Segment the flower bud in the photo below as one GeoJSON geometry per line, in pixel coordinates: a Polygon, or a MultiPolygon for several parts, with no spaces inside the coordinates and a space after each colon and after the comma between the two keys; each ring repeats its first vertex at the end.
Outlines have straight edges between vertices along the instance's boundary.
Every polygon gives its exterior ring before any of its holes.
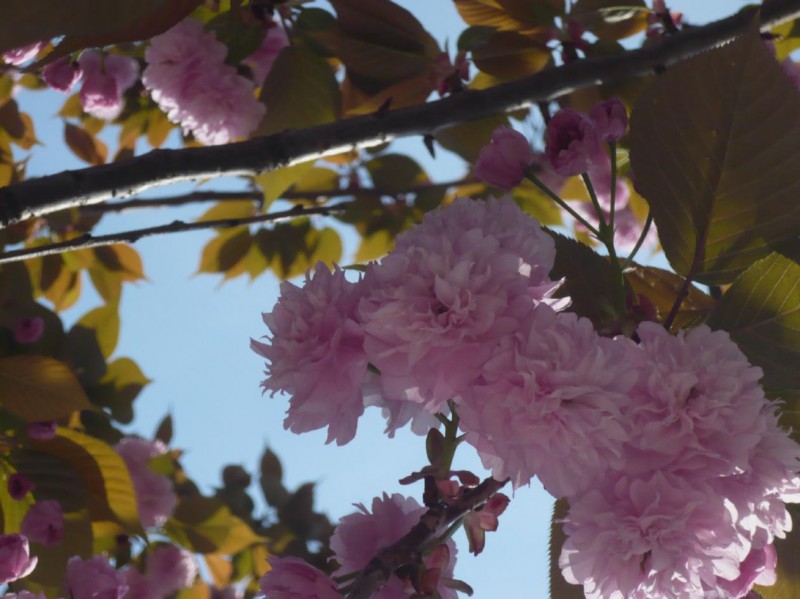
{"type": "Polygon", "coordinates": [[[518,185],[525,176],[525,169],[534,162],[534,154],[527,139],[522,134],[507,126],[500,126],[494,130],[489,144],[482,148],[476,161],[473,170],[475,176],[489,184],[504,189],[510,189],[518,185]]]}
{"type": "Polygon", "coordinates": [[[576,175],[586,172],[602,153],[597,132],[593,122],[584,114],[567,108],[559,111],[551,120],[547,127],[545,135],[546,146],[545,153],[552,167],[558,174],[566,176],[576,175]]]}

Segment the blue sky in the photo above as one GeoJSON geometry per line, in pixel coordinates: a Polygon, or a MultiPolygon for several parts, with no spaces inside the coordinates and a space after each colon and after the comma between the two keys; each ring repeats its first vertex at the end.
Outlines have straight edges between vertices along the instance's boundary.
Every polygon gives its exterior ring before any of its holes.
{"type": "MultiPolygon", "coordinates": [[[[231,462],[255,471],[262,449],[268,444],[282,459],[287,482],[292,487],[306,481],[318,482],[318,504],[333,520],[352,511],[352,503],[367,502],[384,491],[421,494],[419,488],[401,487],[396,480],[425,464],[423,439],[403,430],[392,440],[382,435],[383,421],[373,409],[362,419],[356,439],[345,447],[325,446],[323,431],[297,436],[282,429],[285,399],[262,397],[259,388],[263,367],[262,361],[249,350],[249,339],[266,333],[260,314],[273,308],[278,292],[277,280],[267,274],[250,283],[242,277],[219,287],[219,277],[195,275],[202,246],[211,234],[198,232],[140,240],[134,247],[142,254],[148,281],[125,288],[121,307],[122,327],[116,356],[131,356],[154,382],[137,399],[135,423],[130,430],[149,437],[167,411],[175,417],[174,447],[185,449],[183,461],[188,473],[208,491],[218,480],[221,467],[231,462]]],[[[536,484],[518,491],[501,519],[499,531],[489,535],[486,552],[477,559],[468,556],[462,533],[455,538],[461,549],[456,574],[474,587],[476,598],[513,597],[546,598],[548,586],[547,545],[551,499],[536,484]]],[[[62,121],[54,116],[64,98],[53,92],[24,93],[19,99],[23,109],[32,114],[44,147],[36,147],[29,168],[30,176],[84,165],[64,150],[62,121]]],[[[449,37],[451,50],[463,26],[450,0],[405,0],[398,2],[411,10],[440,42],[449,37]]],[[[123,230],[197,217],[206,207],[196,206],[167,212],[143,211],[103,219],[103,232],[123,230]]],[[[418,139],[397,142],[397,150],[413,152],[436,181],[462,174],[465,165],[449,154],[431,161],[418,139]]],[[[698,23],[733,12],[747,3],[730,0],[690,1],[671,1],[670,7],[683,11],[691,22],[698,23]]],[[[101,303],[86,280],[80,303],[66,313],[68,323],[101,303]]],[[[456,465],[485,474],[470,447],[462,447],[456,465]]],[[[151,196],[176,193],[193,189],[189,184],[154,191],[151,196]]],[[[211,181],[204,189],[224,189],[231,182],[211,181]]],[[[346,239],[346,248],[354,249],[354,239],[346,239]]]]}

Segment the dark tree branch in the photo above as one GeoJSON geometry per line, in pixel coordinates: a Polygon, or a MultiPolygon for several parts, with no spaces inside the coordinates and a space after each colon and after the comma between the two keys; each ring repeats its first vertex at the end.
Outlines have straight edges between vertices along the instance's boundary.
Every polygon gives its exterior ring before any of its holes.
{"type": "MultiPolygon", "coordinates": [[[[647,47],[613,56],[578,61],[515,81],[483,90],[464,91],[438,101],[377,115],[366,115],[311,128],[289,131],[224,146],[159,150],[126,161],[36,178],[0,189],[0,226],[70,208],[100,203],[108,199],[133,195],[146,189],[179,181],[227,175],[254,175],[289,165],[387,141],[400,136],[429,135],[446,126],[476,120],[495,113],[523,108],[538,102],[549,101],[578,89],[614,82],[648,74],[741,35],[752,23],[755,9],[746,9],[730,17],[667,37],[647,47]]],[[[761,10],[761,28],[765,29],[800,15],[800,0],[768,0],[761,10]]]]}
{"type": "Polygon", "coordinates": [[[351,202],[342,202],[329,206],[308,207],[296,206],[289,210],[267,214],[263,214],[250,217],[194,222],[189,223],[177,220],[169,224],[98,236],[94,236],[88,233],[67,241],[7,252],[0,255],[0,264],[63,253],[71,250],[86,249],[123,243],[134,243],[143,237],[216,228],[229,228],[263,222],[270,222],[274,223],[312,215],[327,215],[345,210],[351,202]]]}
{"type": "MultiPolygon", "coordinates": [[[[194,203],[237,201],[246,200],[257,202],[263,199],[263,193],[259,191],[247,190],[240,191],[197,191],[179,195],[158,197],[147,199],[138,199],[86,206],[84,210],[89,214],[106,213],[119,213],[131,210],[179,206],[194,203]]],[[[439,189],[445,189],[477,182],[474,177],[465,177],[460,179],[445,182],[411,186],[401,191],[389,191],[378,188],[333,189],[303,192],[286,192],[281,195],[281,199],[292,200],[304,200],[329,199],[358,195],[381,196],[396,196],[406,194],[439,189]]]]}
{"type": "Polygon", "coordinates": [[[394,571],[406,565],[412,564],[421,547],[437,533],[475,507],[484,502],[508,483],[509,479],[499,481],[489,477],[476,487],[466,492],[459,501],[451,505],[441,503],[427,510],[418,523],[403,537],[393,544],[383,549],[369,563],[347,591],[346,599],[367,599],[385,584],[394,571]]]}

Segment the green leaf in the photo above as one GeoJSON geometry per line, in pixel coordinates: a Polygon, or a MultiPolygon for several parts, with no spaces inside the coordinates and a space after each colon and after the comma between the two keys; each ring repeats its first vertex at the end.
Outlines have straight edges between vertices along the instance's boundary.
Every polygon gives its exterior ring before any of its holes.
{"type": "Polygon", "coordinates": [[[566,539],[560,520],[566,517],[569,510],[567,499],[560,499],[555,502],[551,522],[551,528],[549,549],[550,559],[550,598],[555,599],[585,599],[582,586],[568,583],[562,575],[558,562],[562,547],[566,539]]]}
{"type": "Polygon", "coordinates": [[[255,543],[262,542],[266,539],[255,534],[249,525],[231,513],[228,507],[218,499],[198,496],[185,498],[178,505],[173,516],[169,519],[165,526],[167,533],[193,551],[200,553],[217,553],[232,555],[255,543]]]}
{"type": "Polygon", "coordinates": [[[684,275],[691,273],[704,284],[728,283],[755,261],[776,250],[796,247],[800,222],[800,184],[795,163],[786,157],[800,155],[800,96],[767,49],[754,25],[749,33],[723,47],[682,62],[651,82],[641,93],[632,113],[630,142],[632,167],[636,174],[636,188],[650,204],[666,256],[677,273],[684,275]]]}
{"type": "Polygon", "coordinates": [[[109,270],[120,274],[122,280],[131,282],[146,278],[143,269],[141,258],[137,251],[128,245],[120,244],[93,248],[98,262],[103,264],[109,270]]]}
{"type": "Polygon", "coordinates": [[[481,71],[501,80],[512,80],[519,77],[533,74],[541,70],[551,62],[551,51],[547,46],[519,33],[512,31],[497,31],[484,45],[472,51],[472,57],[476,67],[481,71]]]}
{"type": "Polygon", "coordinates": [[[378,259],[386,255],[394,246],[395,237],[389,230],[383,229],[375,232],[362,238],[354,257],[356,262],[363,263],[378,259]]]}
{"type": "Polygon", "coordinates": [[[216,204],[204,212],[197,220],[197,222],[205,222],[219,220],[244,218],[256,215],[256,208],[253,200],[237,200],[235,201],[223,201],[216,204]]]}
{"type": "Polygon", "coordinates": [[[106,162],[108,151],[107,147],[104,142],[94,136],[84,129],[67,122],[65,125],[64,137],[68,146],[77,157],[94,166],[102,165],[106,162]]]}
{"type": "Polygon", "coordinates": [[[794,392],[800,391],[800,292],[800,265],[779,254],[775,253],[756,263],[739,276],[721,299],[707,322],[712,328],[726,330],[752,363],[764,369],[764,386],[779,392],[786,390],[794,392]]]}
{"type": "Polygon", "coordinates": [[[329,227],[318,231],[306,220],[276,226],[272,229],[262,229],[257,232],[254,238],[261,252],[276,275],[282,279],[286,279],[303,274],[318,261],[322,261],[329,265],[340,260],[342,253],[342,242],[337,232],[329,227]]]}
{"type": "Polygon", "coordinates": [[[65,36],[57,51],[59,56],[75,50],[93,46],[104,46],[125,41],[135,41],[149,38],[168,29],[192,11],[203,0],[140,0],[132,3],[122,0],[72,0],[65,2],[58,0],[4,0],[0,5],[0,53],[42,40],[65,36]]]}
{"type": "Polygon", "coordinates": [[[133,421],[134,414],[132,404],[143,388],[151,382],[143,373],[137,364],[129,358],[123,357],[109,363],[105,374],[96,387],[91,389],[92,400],[96,403],[111,410],[111,416],[117,421],[126,425],[133,421]]]}
{"type": "Polygon", "coordinates": [[[590,319],[599,331],[618,322],[623,315],[618,315],[614,308],[614,297],[615,293],[613,284],[615,277],[614,269],[608,259],[598,254],[585,244],[549,230],[556,243],[556,260],[550,276],[554,281],[565,277],[565,282],[555,294],[560,297],[570,296],[572,304],[566,309],[579,315],[590,319]]]}
{"type": "Polygon", "coordinates": [[[218,235],[210,240],[203,248],[198,273],[224,273],[234,268],[244,257],[250,248],[252,241],[248,227],[236,227],[224,230],[218,235]]]}
{"type": "Polygon", "coordinates": [[[467,123],[462,123],[439,129],[435,134],[435,139],[442,147],[455,153],[470,163],[474,163],[480,151],[489,141],[494,130],[499,126],[508,124],[508,118],[503,115],[494,115],[489,117],[467,123]]]}
{"type": "Polygon", "coordinates": [[[68,511],[88,508],[92,521],[108,521],[120,524],[131,534],[141,532],[132,480],[125,462],[112,447],[100,440],[77,431],[59,427],[55,438],[47,441],[33,441],[31,450],[27,450],[13,459],[19,470],[24,473],[36,484],[37,498],[41,489],[47,489],[46,496],[60,499],[68,511]],[[82,484],[75,484],[78,479],[82,484]]]}
{"type": "Polygon", "coordinates": [[[272,203],[279,198],[290,188],[294,185],[313,169],[314,162],[313,160],[281,168],[261,174],[255,177],[255,181],[261,188],[264,195],[263,210],[267,211],[272,203]]]}
{"type": "Polygon", "coordinates": [[[267,112],[255,135],[267,135],[291,129],[298,129],[326,123],[336,120],[341,112],[341,96],[338,83],[331,67],[325,59],[305,48],[293,46],[284,49],[276,59],[262,89],[261,99],[267,107],[267,112]]]}
{"type": "Polygon", "coordinates": [[[0,358],[0,404],[16,416],[28,422],[55,420],[67,417],[77,410],[88,409],[92,407],[81,386],[69,368],[64,364],[50,357],[29,355],[19,355],[0,358]]]}
{"type": "Polygon", "coordinates": [[[96,336],[102,355],[106,360],[113,353],[118,341],[120,322],[118,308],[115,304],[109,305],[107,304],[94,309],[82,316],[75,326],[93,330],[96,336]]]}
{"type": "Polygon", "coordinates": [[[389,153],[381,155],[366,162],[364,166],[371,176],[375,188],[388,195],[406,191],[411,187],[423,186],[431,181],[422,167],[413,159],[405,155],[389,153]]]}
{"type": "MultiPolygon", "coordinates": [[[[684,279],[672,272],[654,267],[634,265],[625,271],[625,277],[633,292],[646,296],[655,307],[660,322],[664,321],[670,312],[683,285],[684,279]]],[[[683,300],[674,322],[674,327],[680,329],[690,328],[699,324],[704,321],[716,306],[716,302],[709,296],[694,286],[690,286],[687,295],[683,300]]]]}

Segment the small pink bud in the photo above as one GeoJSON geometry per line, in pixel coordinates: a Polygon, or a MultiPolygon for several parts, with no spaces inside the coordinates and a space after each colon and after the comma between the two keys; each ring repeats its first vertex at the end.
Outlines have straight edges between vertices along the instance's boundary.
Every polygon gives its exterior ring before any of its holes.
{"type": "Polygon", "coordinates": [[[560,175],[568,176],[580,174],[588,171],[590,166],[602,155],[598,134],[592,121],[584,114],[571,109],[565,108],[556,113],[547,126],[545,137],[546,142],[545,153],[553,169],[560,175]]]}
{"type": "Polygon", "coordinates": [[[468,539],[470,552],[476,555],[482,552],[485,546],[485,533],[488,531],[495,531],[498,526],[498,518],[505,510],[510,500],[507,496],[501,493],[496,493],[480,508],[471,511],[464,517],[464,526],[468,539]]]}
{"type": "Polygon", "coordinates": [[[442,498],[447,501],[451,501],[457,498],[461,495],[461,488],[458,482],[453,480],[436,480],[436,485],[442,498]]]}
{"type": "Polygon", "coordinates": [[[507,126],[500,126],[494,130],[489,144],[483,147],[480,152],[473,169],[474,175],[489,184],[503,189],[510,189],[518,185],[525,176],[525,170],[534,162],[534,154],[528,141],[522,134],[507,126]]]}
{"type": "Polygon", "coordinates": [[[8,478],[7,488],[10,496],[15,500],[22,500],[35,486],[23,473],[14,473],[8,478]]]}
{"type": "Polygon", "coordinates": [[[43,422],[39,422],[29,423],[26,428],[27,434],[30,438],[39,441],[48,441],[56,436],[57,425],[56,421],[45,421],[43,422]]]}
{"type": "Polygon", "coordinates": [[[23,317],[16,320],[13,327],[14,337],[17,343],[24,344],[34,343],[40,339],[44,330],[44,320],[40,317],[23,317]]]}
{"type": "Polygon", "coordinates": [[[49,546],[55,545],[61,542],[64,536],[64,519],[61,505],[55,500],[44,500],[36,503],[30,508],[21,524],[21,532],[34,542],[49,546]]]}
{"type": "Polygon", "coordinates": [[[52,88],[62,92],[68,93],[82,76],[82,69],[78,64],[70,61],[68,57],[62,57],[47,65],[43,70],[42,75],[45,82],[52,88]]]}
{"type": "Polygon", "coordinates": [[[595,126],[599,137],[603,140],[609,142],[618,140],[625,135],[627,127],[627,113],[624,105],[619,98],[614,98],[598,102],[591,110],[589,115],[595,126]]]}

